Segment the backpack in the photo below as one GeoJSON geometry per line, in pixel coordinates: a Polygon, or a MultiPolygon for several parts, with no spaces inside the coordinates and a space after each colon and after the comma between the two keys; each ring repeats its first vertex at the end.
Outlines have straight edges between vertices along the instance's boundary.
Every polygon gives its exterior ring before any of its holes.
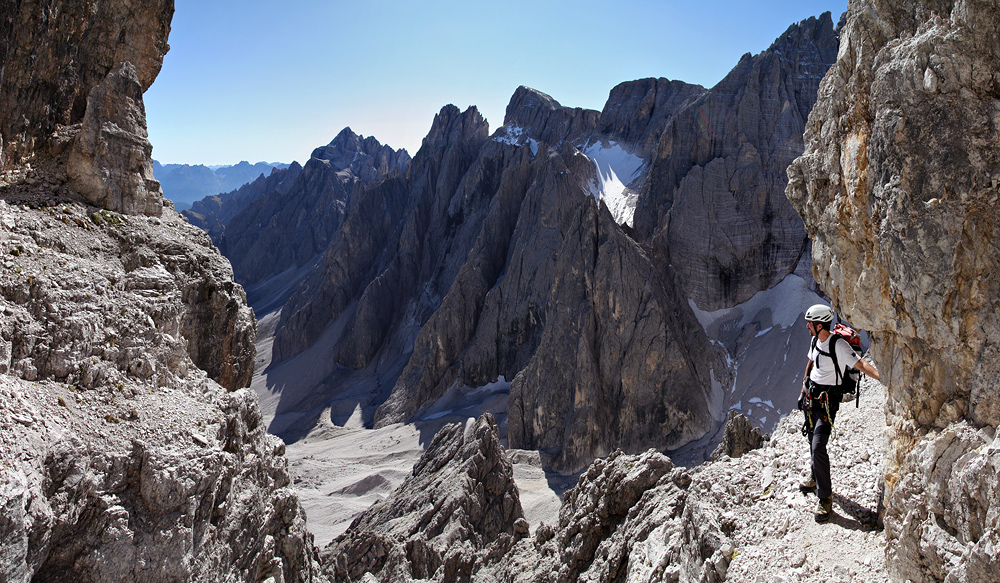
{"type": "MultiPolygon", "coordinates": [[[[864,353],[861,344],[861,340],[856,330],[842,323],[838,323],[831,329],[830,354],[818,349],[818,353],[831,359],[837,375],[839,392],[841,393],[841,402],[848,402],[853,397],[856,403],[856,408],[859,407],[860,394],[859,385],[862,372],[854,367],[847,367],[844,372],[839,366],[836,353],[836,343],[842,340],[847,341],[854,352],[863,357],[864,353]]],[[[814,337],[812,341],[813,348],[815,348],[819,338],[814,337]]]]}

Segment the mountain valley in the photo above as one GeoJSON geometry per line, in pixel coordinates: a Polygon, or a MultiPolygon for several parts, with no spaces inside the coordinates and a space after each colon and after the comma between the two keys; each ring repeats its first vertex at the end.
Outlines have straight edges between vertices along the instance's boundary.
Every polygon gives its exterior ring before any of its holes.
{"type": "Polygon", "coordinates": [[[162,66],[175,4],[99,0],[86,9],[70,2],[0,2],[0,443],[0,581],[895,581],[967,583],[998,580],[998,400],[995,392],[998,279],[994,209],[998,182],[1000,7],[993,0],[853,0],[837,25],[829,13],[791,25],[765,52],[745,55],[714,88],[657,78],[626,81],[613,88],[602,111],[568,107],[537,89],[518,87],[501,126],[492,130],[476,107],[442,106],[414,156],[346,128],[302,165],[293,163],[177,213],[155,178],[142,96],[162,66]],[[806,306],[822,302],[867,331],[866,345],[883,378],[864,381],[859,406],[843,404],[831,448],[836,476],[832,523],[813,524],[813,496],[799,489],[810,459],[795,404],[808,335],[800,321],[806,306]]]}

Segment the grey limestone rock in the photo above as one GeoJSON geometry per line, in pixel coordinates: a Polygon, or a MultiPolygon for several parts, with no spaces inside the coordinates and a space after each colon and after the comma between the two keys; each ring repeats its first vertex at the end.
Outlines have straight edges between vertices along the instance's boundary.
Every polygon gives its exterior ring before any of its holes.
{"type": "Polygon", "coordinates": [[[579,108],[569,108],[561,105],[549,95],[528,87],[520,86],[515,92],[507,106],[504,122],[504,129],[508,132],[519,133],[523,132],[526,136],[558,148],[565,142],[573,142],[585,139],[593,132],[600,116],[600,112],[579,108]]]}
{"type": "Polygon", "coordinates": [[[161,214],[154,182],[145,182],[149,156],[140,95],[153,81],[163,56],[173,3],[88,2],[6,2],[0,5],[0,128],[5,146],[0,197],[0,451],[0,581],[321,581],[298,497],[290,488],[283,443],[267,433],[254,395],[247,389],[254,361],[255,321],[229,265],[204,233],[167,208],[161,214]],[[102,206],[86,205],[80,193],[102,206]]]}
{"type": "Polygon", "coordinates": [[[92,89],[87,99],[87,109],[76,136],[68,148],[66,170],[71,186],[91,203],[109,210],[130,214],[160,215],[163,207],[163,193],[152,172],[152,147],[147,138],[142,88],[132,63],[124,62],[112,69],[104,80],[92,89]]]}
{"type": "Polygon", "coordinates": [[[713,310],[743,302],[760,290],[771,288],[793,271],[806,246],[804,225],[784,196],[786,167],[802,150],[802,134],[821,78],[837,56],[838,39],[828,12],[790,27],[769,49],[755,56],[744,55],[739,64],[717,85],[681,109],[667,122],[655,151],[636,206],[634,225],[638,239],[651,245],[657,260],[674,265],[686,293],[703,310],[713,310]]]}
{"type": "Polygon", "coordinates": [[[9,254],[0,292],[12,305],[6,315],[3,338],[10,343],[8,369],[30,380],[45,378],[88,388],[113,385],[128,376],[163,387],[186,377],[189,367],[198,366],[224,387],[234,390],[248,385],[252,374],[256,324],[241,287],[233,282],[230,268],[201,231],[179,220],[177,216],[149,219],[71,204],[34,211],[0,202],[4,214],[15,226],[4,232],[3,239],[17,254],[9,254]]]}
{"type": "Polygon", "coordinates": [[[718,459],[725,455],[735,459],[741,457],[748,451],[759,448],[763,445],[765,438],[760,429],[751,425],[746,416],[735,410],[731,410],[728,415],[725,427],[723,440],[712,454],[712,459],[718,459]]]}
{"type": "Polygon", "coordinates": [[[590,161],[567,143],[560,152],[541,142],[536,153],[529,144],[517,146],[493,140],[484,147],[451,200],[465,203],[458,216],[464,219],[455,240],[468,241],[452,255],[465,260],[452,277],[435,287],[448,290],[417,335],[412,354],[389,396],[376,413],[377,426],[405,420],[442,395],[457,380],[469,386],[480,386],[502,375],[512,379],[508,435],[512,446],[559,452],[553,463],[561,470],[574,471],[619,446],[638,452],[652,446],[675,447],[705,434],[712,422],[707,386],[714,352],[691,314],[677,314],[672,306],[682,303],[645,256],[583,188],[594,169],[590,161]],[[547,372],[552,370],[566,371],[554,378],[547,372]]]}
{"type": "Polygon", "coordinates": [[[350,316],[346,335],[340,350],[341,362],[355,368],[365,367],[399,330],[399,324],[412,309],[417,320],[424,321],[433,309],[435,290],[449,286],[458,262],[468,251],[471,235],[465,231],[476,226],[476,221],[469,221],[464,232],[456,228],[462,217],[448,212],[448,204],[487,136],[486,122],[474,107],[463,113],[453,106],[447,106],[436,116],[431,130],[411,166],[409,181],[390,180],[357,197],[358,203],[352,205],[345,224],[317,270],[282,308],[281,325],[275,336],[274,358],[285,358],[310,346],[330,322],[340,316],[352,301],[358,301],[357,310],[350,316]],[[371,220],[381,228],[368,228],[371,220]]]}
{"type": "Polygon", "coordinates": [[[655,450],[632,456],[616,451],[606,458],[596,459],[564,496],[557,525],[540,525],[532,537],[524,520],[510,463],[498,441],[497,428],[488,414],[463,429],[458,423],[442,428],[405,482],[383,502],[360,515],[343,534],[325,549],[320,557],[329,576],[336,581],[395,581],[411,579],[496,582],[645,581],[723,582],[732,553],[732,543],[721,529],[722,511],[712,498],[693,488],[694,478],[655,450]]]}
{"type": "Polygon", "coordinates": [[[521,506],[512,468],[499,441],[498,427],[489,413],[464,427],[460,424],[450,424],[441,429],[413,468],[411,476],[383,503],[374,506],[354,520],[347,532],[333,541],[322,553],[323,564],[333,580],[340,581],[390,581],[425,579],[436,581],[468,581],[483,555],[502,557],[515,542],[526,534],[521,506]]]}
{"type": "Polygon", "coordinates": [[[1000,333],[996,306],[1000,288],[995,211],[998,199],[997,94],[1000,12],[996,1],[851,2],[838,61],[823,80],[819,100],[806,128],[806,151],[788,170],[788,196],[802,216],[813,239],[814,274],[839,310],[873,335],[872,354],[888,387],[887,415],[890,428],[885,518],[892,581],[974,581],[997,563],[985,548],[995,543],[997,496],[995,447],[989,445],[1000,419],[1000,404],[995,381],[1000,371],[996,339],[1000,333]]]}

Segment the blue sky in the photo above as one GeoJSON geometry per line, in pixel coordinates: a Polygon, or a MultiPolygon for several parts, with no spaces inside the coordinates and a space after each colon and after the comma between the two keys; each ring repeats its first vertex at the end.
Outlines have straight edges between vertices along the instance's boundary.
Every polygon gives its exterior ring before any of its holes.
{"type": "Polygon", "coordinates": [[[505,2],[360,0],[240,0],[177,0],[167,54],[160,75],[144,97],[153,156],[162,163],[231,164],[241,161],[304,162],[315,147],[328,143],[344,126],[415,155],[437,112],[449,102],[463,109],[475,104],[490,123],[491,132],[502,124],[505,107],[519,84],[541,90],[567,106],[601,110],[610,90],[620,82],[646,77],[666,77],[712,87],[736,64],[743,53],[761,53],[791,24],[830,10],[836,23],[848,0],[717,1],[713,2],[635,0],[595,1],[509,0],[505,2]]]}

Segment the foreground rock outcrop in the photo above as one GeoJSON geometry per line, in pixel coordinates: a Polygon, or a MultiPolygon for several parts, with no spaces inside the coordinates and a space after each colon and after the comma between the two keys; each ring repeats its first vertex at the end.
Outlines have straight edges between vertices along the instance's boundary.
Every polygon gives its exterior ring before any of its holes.
{"type": "Polygon", "coordinates": [[[124,215],[76,203],[31,207],[0,202],[0,246],[5,254],[0,279],[0,463],[4,468],[0,491],[0,566],[4,580],[95,581],[257,580],[271,576],[288,581],[309,580],[313,558],[310,536],[289,478],[281,441],[267,434],[255,396],[247,389],[254,356],[255,323],[240,287],[233,283],[230,269],[203,232],[168,212],[161,218],[124,215]]]}
{"type": "Polygon", "coordinates": [[[717,582],[723,580],[734,549],[720,528],[718,507],[701,504],[702,497],[689,474],[655,451],[633,456],[618,451],[594,462],[565,496],[557,525],[541,525],[533,536],[529,536],[512,476],[511,465],[499,444],[497,427],[488,413],[463,429],[459,423],[443,427],[414,469],[412,477],[386,499],[357,518],[346,532],[325,549],[321,558],[334,581],[370,580],[397,581],[411,578],[435,581],[686,581],[717,582]]]}
{"type": "Polygon", "coordinates": [[[142,97],[162,63],[173,2],[0,2],[0,265],[0,581],[312,581],[321,579],[297,495],[290,488],[283,443],[267,434],[255,396],[248,389],[255,353],[255,319],[229,265],[205,234],[170,210],[153,178],[142,97]]]}
{"type": "Polygon", "coordinates": [[[1000,333],[997,304],[1000,293],[1000,259],[995,242],[1000,236],[995,218],[1000,170],[997,94],[1000,5],[991,1],[852,1],[837,63],[822,83],[819,101],[806,126],[806,153],[789,168],[788,195],[805,221],[812,240],[815,277],[850,320],[873,333],[872,353],[889,385],[888,418],[891,429],[885,517],[892,581],[974,581],[996,579],[998,542],[997,426],[1000,421],[1000,398],[995,387],[1000,368],[996,339],[1000,333]]]}
{"type": "Polygon", "coordinates": [[[414,579],[449,581],[470,580],[485,555],[497,560],[507,553],[517,540],[527,535],[528,525],[524,519],[511,466],[500,443],[496,424],[491,415],[487,414],[464,428],[459,424],[450,424],[440,430],[412,470],[412,474],[388,500],[373,507],[353,521],[349,531],[331,543],[322,553],[329,574],[334,581],[368,581],[372,574],[377,581],[391,582],[414,579]]]}
{"type": "Polygon", "coordinates": [[[126,2],[104,0],[87,4],[6,1],[0,4],[0,147],[0,183],[44,185],[51,190],[68,183],[72,190],[92,203],[114,211],[159,216],[164,204],[159,184],[153,179],[151,149],[147,138],[142,94],[154,81],[168,47],[167,42],[174,0],[160,0],[135,6],[126,2]]]}
{"type": "MultiPolygon", "coordinates": [[[[724,454],[696,467],[682,468],[654,450],[630,456],[619,451],[594,461],[563,495],[560,507],[539,523],[530,502],[525,507],[526,526],[518,514],[508,516],[506,530],[486,545],[475,534],[451,545],[450,563],[440,561],[443,533],[431,538],[428,533],[453,532],[466,523],[465,510],[486,507],[481,501],[510,481],[510,464],[495,462],[497,432],[488,416],[441,430],[406,482],[363,514],[323,554],[323,563],[336,580],[392,580],[390,573],[433,581],[521,582],[614,581],[793,581],[812,583],[831,581],[884,582],[887,577],[884,534],[877,526],[885,443],[885,389],[872,379],[864,379],[860,407],[844,407],[837,419],[837,435],[829,444],[835,486],[834,513],[830,523],[818,524],[813,517],[815,494],[800,489],[799,482],[809,471],[808,444],[800,432],[804,417],[798,410],[780,421],[771,438],[736,459],[724,454]],[[484,453],[470,456],[469,445],[476,444],[484,453]],[[363,570],[378,563],[370,577],[363,570]]],[[[532,480],[523,481],[523,452],[509,452],[518,488],[505,491],[529,501],[532,480]]],[[[364,488],[379,476],[360,479],[352,488],[364,488]]]]}

